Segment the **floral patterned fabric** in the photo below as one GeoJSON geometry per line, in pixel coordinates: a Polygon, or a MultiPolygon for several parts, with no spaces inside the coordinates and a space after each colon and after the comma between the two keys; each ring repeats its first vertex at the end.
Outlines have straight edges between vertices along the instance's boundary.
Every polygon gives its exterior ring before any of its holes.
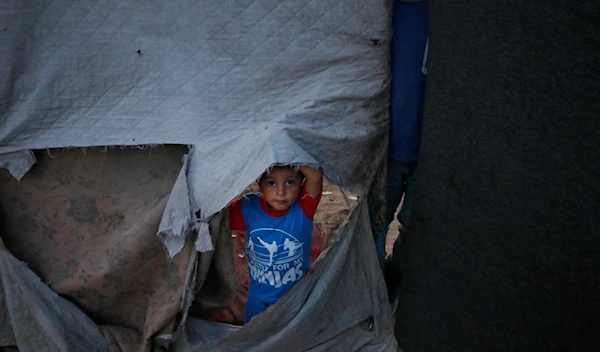
{"type": "Polygon", "coordinates": [[[169,195],[181,166],[181,157],[188,149],[178,146],[166,146],[147,150],[131,149],[54,150],[38,153],[38,162],[20,182],[4,171],[0,171],[0,212],[2,240],[8,249],[19,259],[23,261],[55,291],[77,305],[99,325],[109,343],[111,351],[151,351],[154,344],[152,336],[172,332],[185,287],[187,267],[193,247],[190,242],[170,261],[156,232],[169,195]]]}

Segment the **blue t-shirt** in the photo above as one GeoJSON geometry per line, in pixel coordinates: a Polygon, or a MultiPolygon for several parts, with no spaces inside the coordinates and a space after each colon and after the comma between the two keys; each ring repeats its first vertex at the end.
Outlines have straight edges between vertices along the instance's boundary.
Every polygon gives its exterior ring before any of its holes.
{"type": "Polygon", "coordinates": [[[252,295],[269,304],[275,303],[278,299],[290,290],[296,282],[302,278],[310,268],[310,249],[312,237],[313,221],[307,217],[297,201],[293,203],[286,215],[279,217],[273,217],[266,213],[261,205],[260,194],[248,194],[242,198],[241,208],[247,229],[247,246],[246,250],[249,263],[250,282],[249,287],[249,296],[252,295]]]}
{"type": "Polygon", "coordinates": [[[428,37],[429,17],[429,0],[411,3],[395,0],[393,12],[393,31],[391,60],[392,64],[390,144],[389,149],[391,158],[404,163],[418,163],[423,116],[423,109],[425,93],[426,67],[426,46],[428,37]]]}

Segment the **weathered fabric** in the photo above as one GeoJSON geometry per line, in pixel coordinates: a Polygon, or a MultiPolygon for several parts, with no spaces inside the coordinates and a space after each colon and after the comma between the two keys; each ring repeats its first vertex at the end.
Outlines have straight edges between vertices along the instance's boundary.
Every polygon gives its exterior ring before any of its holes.
{"type": "MultiPolygon", "coordinates": [[[[20,182],[5,172],[0,173],[0,203],[2,210],[2,239],[9,250],[18,258],[24,261],[53,290],[73,302],[98,324],[103,325],[102,332],[111,336],[120,351],[141,351],[150,349],[152,336],[173,322],[180,309],[181,299],[185,290],[186,268],[194,246],[191,242],[171,261],[155,233],[186,148],[172,146],[151,150],[125,149],[93,150],[49,151],[57,155],[51,157],[46,153],[38,153],[39,161],[20,182]]],[[[29,317],[34,323],[36,315],[29,317]]]]}
{"type": "Polygon", "coordinates": [[[100,330],[92,320],[72,303],[58,295],[36,276],[26,265],[15,258],[4,246],[0,239],[0,349],[4,346],[19,346],[19,351],[41,351],[45,352],[64,351],[76,351],[109,352],[109,347],[100,330]]]}
{"type": "MultiPolygon", "coordinates": [[[[161,343],[169,341],[170,332],[186,320],[173,321],[180,310],[185,317],[192,302],[211,312],[230,302],[235,270],[227,253],[229,230],[219,228],[225,215],[219,212],[270,166],[281,163],[321,165],[329,179],[364,196],[387,150],[390,16],[390,2],[383,0],[340,1],[336,0],[115,0],[97,1],[75,0],[5,0],[0,7],[0,164],[23,181],[6,180],[1,197],[8,229],[2,237],[10,251],[30,265],[53,289],[73,301],[100,325],[110,345],[125,350],[151,348],[153,335],[164,335],[161,343]],[[34,161],[29,151],[50,148],[104,146],[146,146],[169,144],[187,145],[191,148],[182,166],[182,154],[159,160],[150,148],[148,161],[135,156],[123,157],[110,169],[97,156],[61,166],[71,152],[48,162],[40,162],[25,174],[34,161]],[[225,288],[222,295],[213,286],[215,282],[225,288]]],[[[381,279],[367,275],[357,294],[349,296],[349,308],[374,300],[362,310],[338,310],[335,319],[351,324],[340,328],[354,344],[349,350],[369,349],[384,350],[393,345],[388,315],[381,313],[386,299],[375,292],[383,292],[381,279]],[[352,325],[367,318],[367,310],[377,328],[367,333],[352,325]]],[[[354,265],[322,265],[324,282],[335,282],[335,277],[359,276],[376,260],[374,254],[362,247],[354,265]]],[[[304,341],[321,341],[324,349],[334,337],[329,331],[315,339],[311,332],[295,332],[304,341]]],[[[262,316],[274,324],[290,324],[291,315],[276,310],[262,316]]],[[[303,319],[319,320],[321,305],[302,307],[303,319]]],[[[241,329],[248,343],[263,338],[248,326],[241,329]]],[[[308,280],[296,291],[316,297],[308,280]]],[[[345,257],[350,248],[334,251],[340,240],[331,250],[338,256],[345,257]]],[[[365,228],[355,236],[371,236],[365,228]]],[[[286,329],[275,341],[292,333],[286,329]]]]}
{"type": "MultiPolygon", "coordinates": [[[[388,119],[390,3],[384,0],[339,1],[335,0],[272,0],[216,1],[118,0],[97,3],[83,0],[50,0],[34,1],[9,0],[3,2],[0,17],[3,29],[0,39],[0,76],[5,78],[0,88],[0,154],[32,149],[118,145],[171,144],[194,145],[186,172],[193,213],[199,210],[205,219],[222,209],[273,163],[297,163],[320,164],[332,181],[364,194],[386,148],[388,119]]],[[[173,219],[172,229],[179,229],[189,215],[181,208],[182,219],[173,219]]]]}

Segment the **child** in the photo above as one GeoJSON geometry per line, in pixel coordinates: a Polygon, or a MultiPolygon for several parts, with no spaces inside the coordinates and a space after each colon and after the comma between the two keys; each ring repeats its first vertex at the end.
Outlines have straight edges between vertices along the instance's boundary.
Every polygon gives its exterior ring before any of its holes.
{"type": "Polygon", "coordinates": [[[310,268],[310,247],[312,238],[313,218],[322,193],[322,171],[306,166],[301,166],[298,172],[289,166],[276,166],[261,176],[259,183],[261,193],[248,194],[232,202],[229,207],[231,230],[247,230],[247,254],[249,262],[250,281],[245,320],[246,322],[273,304],[293,287],[310,268]]]}

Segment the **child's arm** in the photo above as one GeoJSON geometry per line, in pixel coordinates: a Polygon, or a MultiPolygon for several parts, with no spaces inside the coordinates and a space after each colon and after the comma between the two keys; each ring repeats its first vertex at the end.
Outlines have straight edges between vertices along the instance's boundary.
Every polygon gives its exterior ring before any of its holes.
{"type": "Polygon", "coordinates": [[[320,169],[316,169],[309,166],[304,165],[299,168],[300,172],[305,176],[306,180],[304,185],[307,192],[311,196],[316,199],[320,198],[322,190],[322,172],[320,169]]]}

